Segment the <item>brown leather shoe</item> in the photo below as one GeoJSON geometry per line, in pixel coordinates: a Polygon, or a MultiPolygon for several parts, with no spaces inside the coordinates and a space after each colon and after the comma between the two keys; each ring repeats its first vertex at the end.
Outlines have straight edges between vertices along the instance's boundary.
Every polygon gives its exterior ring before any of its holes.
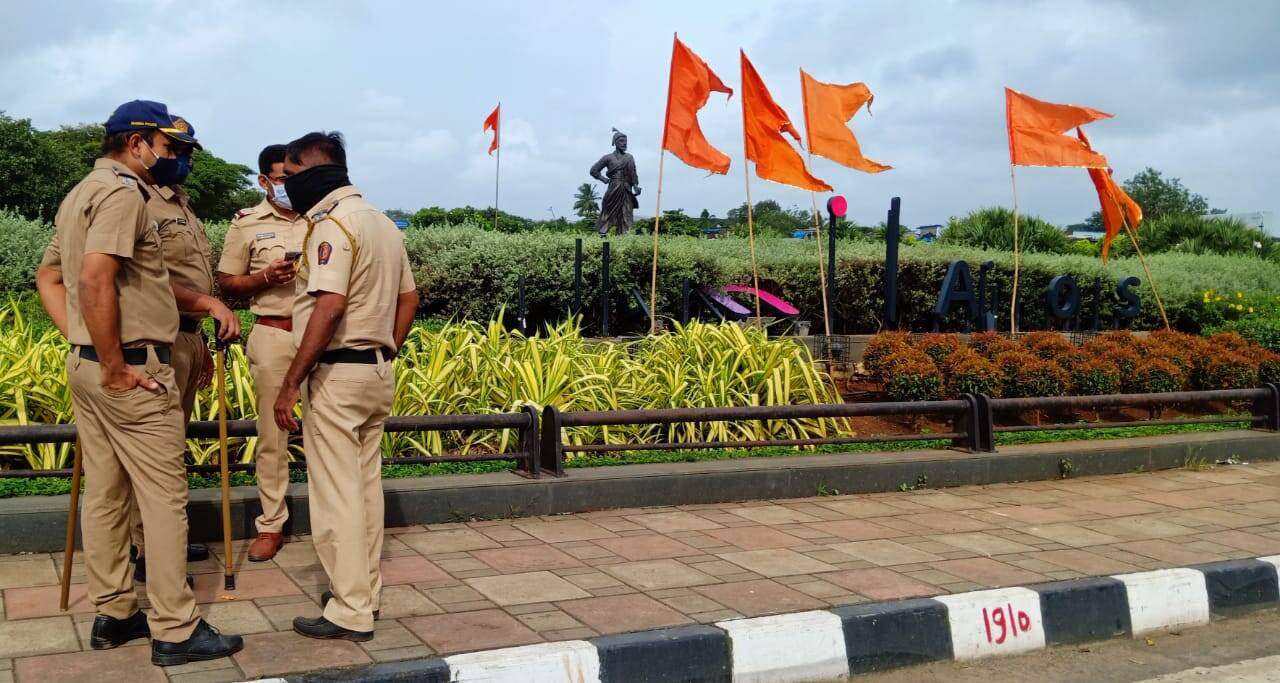
{"type": "Polygon", "coordinates": [[[252,562],[259,562],[271,560],[277,553],[284,543],[283,534],[281,533],[260,532],[250,546],[248,550],[248,559],[252,562]]]}

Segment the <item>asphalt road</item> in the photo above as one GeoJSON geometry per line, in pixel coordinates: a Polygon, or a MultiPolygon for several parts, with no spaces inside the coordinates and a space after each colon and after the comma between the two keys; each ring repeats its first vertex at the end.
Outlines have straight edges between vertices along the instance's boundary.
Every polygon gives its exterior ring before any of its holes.
{"type": "Polygon", "coordinates": [[[854,677],[860,683],[988,683],[1033,681],[1037,683],[1247,683],[1280,682],[1280,611],[1268,610],[1241,617],[1219,621],[1205,627],[1175,633],[1157,634],[1147,639],[1118,639],[1078,646],[1061,646],[1023,656],[968,662],[946,662],[854,677]]]}

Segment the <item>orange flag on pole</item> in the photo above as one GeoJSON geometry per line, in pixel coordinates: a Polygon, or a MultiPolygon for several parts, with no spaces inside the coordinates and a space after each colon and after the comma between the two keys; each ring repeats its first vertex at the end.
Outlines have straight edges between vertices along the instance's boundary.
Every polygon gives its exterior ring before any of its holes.
{"type": "Polygon", "coordinates": [[[811,153],[827,158],[850,168],[868,173],[878,173],[893,168],[868,159],[863,156],[858,141],[847,124],[864,104],[869,108],[874,96],[863,82],[841,85],[818,81],[801,69],[801,79],[807,142],[811,153]]]}
{"type": "MultiPolygon", "coordinates": [[[[1115,181],[1110,169],[1088,168],[1088,172],[1098,194],[1105,233],[1101,253],[1103,263],[1107,261],[1111,243],[1123,228],[1123,224],[1126,220],[1130,227],[1136,230],[1142,220],[1142,209],[1115,181]]],[[[1082,129],[1077,128],[1077,136],[1084,145],[1092,149],[1088,139],[1082,129]]]]}
{"type": "Polygon", "coordinates": [[[488,150],[490,155],[499,148],[499,138],[500,110],[501,106],[499,103],[495,108],[491,114],[485,119],[482,132],[493,131],[493,138],[488,150]]]}
{"type": "Polygon", "coordinates": [[[1006,87],[1006,114],[1011,164],[1038,166],[1072,166],[1092,168],[1107,168],[1106,159],[1088,147],[1085,143],[1065,135],[1071,129],[1113,115],[1086,107],[1052,103],[1041,101],[1006,87]]]}
{"type": "Polygon", "coordinates": [[[675,37],[670,68],[669,87],[662,148],[671,152],[688,165],[714,173],[727,174],[731,159],[710,144],[701,130],[696,114],[708,102],[711,91],[725,93],[731,97],[734,91],[725,85],[701,58],[675,37]]]}
{"type": "Polygon", "coordinates": [[[775,102],[764,83],[743,51],[740,50],[742,89],[742,99],[745,152],[746,158],[756,162],[756,174],[760,178],[809,190],[826,192],[833,188],[809,173],[800,154],[781,134],[786,131],[798,142],[800,137],[785,111],[775,102]]]}

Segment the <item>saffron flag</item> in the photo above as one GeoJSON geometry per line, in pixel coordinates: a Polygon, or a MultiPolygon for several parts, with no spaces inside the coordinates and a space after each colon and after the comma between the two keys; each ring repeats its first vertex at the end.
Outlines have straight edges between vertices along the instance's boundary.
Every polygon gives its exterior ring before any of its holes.
{"type": "Polygon", "coordinates": [[[744,52],[740,50],[741,67],[744,140],[746,158],[756,162],[756,174],[760,178],[813,191],[830,191],[832,187],[808,172],[801,156],[781,134],[786,131],[798,142],[800,137],[785,111],[776,103],[744,52]]]}
{"type": "Polygon", "coordinates": [[[844,85],[832,84],[819,81],[800,69],[807,142],[811,153],[827,158],[850,168],[868,173],[878,173],[893,168],[868,159],[863,156],[858,141],[847,124],[865,103],[869,111],[874,97],[867,86],[861,82],[844,85]]]}
{"type": "MultiPolygon", "coordinates": [[[[1142,211],[1140,206],[1115,182],[1110,169],[1088,168],[1088,172],[1098,194],[1105,233],[1101,253],[1103,263],[1107,261],[1111,244],[1114,239],[1120,232],[1125,221],[1136,231],[1142,219],[1142,211]]],[[[1092,151],[1089,141],[1082,129],[1077,128],[1077,138],[1092,151]]]]}
{"type": "Polygon", "coordinates": [[[490,115],[484,121],[482,132],[487,132],[492,129],[493,133],[493,138],[488,150],[490,156],[499,146],[499,142],[500,110],[501,106],[499,103],[490,115]]]}
{"type": "Polygon", "coordinates": [[[726,86],[702,59],[675,37],[673,43],[668,96],[662,148],[671,152],[688,165],[715,173],[726,174],[730,164],[729,157],[712,146],[701,131],[697,116],[698,111],[708,102],[711,90],[732,96],[733,90],[726,86]]]}
{"type": "Polygon", "coordinates": [[[1044,102],[1006,87],[1006,114],[1011,164],[1039,166],[1074,166],[1092,168],[1106,168],[1107,164],[1105,158],[1088,147],[1085,143],[1065,135],[1071,129],[1099,119],[1110,118],[1111,114],[1085,107],[1044,102]]]}

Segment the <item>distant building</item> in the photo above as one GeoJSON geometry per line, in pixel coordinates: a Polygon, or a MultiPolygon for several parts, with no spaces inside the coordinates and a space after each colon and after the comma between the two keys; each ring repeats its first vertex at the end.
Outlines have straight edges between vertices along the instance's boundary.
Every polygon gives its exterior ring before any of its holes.
{"type": "Polygon", "coordinates": [[[1253,211],[1251,212],[1241,212],[1205,215],[1206,218],[1229,218],[1238,220],[1253,228],[1261,229],[1274,239],[1280,239],[1280,224],[1276,224],[1273,211],[1253,211]]]}
{"type": "Polygon", "coordinates": [[[1105,237],[1105,232],[1090,230],[1078,229],[1070,232],[1068,236],[1073,240],[1083,240],[1093,242],[1101,241],[1105,237]]]}
{"type": "Polygon", "coordinates": [[[922,226],[916,227],[913,231],[917,239],[923,242],[932,242],[936,240],[940,234],[943,226],[939,224],[922,226]]]}

